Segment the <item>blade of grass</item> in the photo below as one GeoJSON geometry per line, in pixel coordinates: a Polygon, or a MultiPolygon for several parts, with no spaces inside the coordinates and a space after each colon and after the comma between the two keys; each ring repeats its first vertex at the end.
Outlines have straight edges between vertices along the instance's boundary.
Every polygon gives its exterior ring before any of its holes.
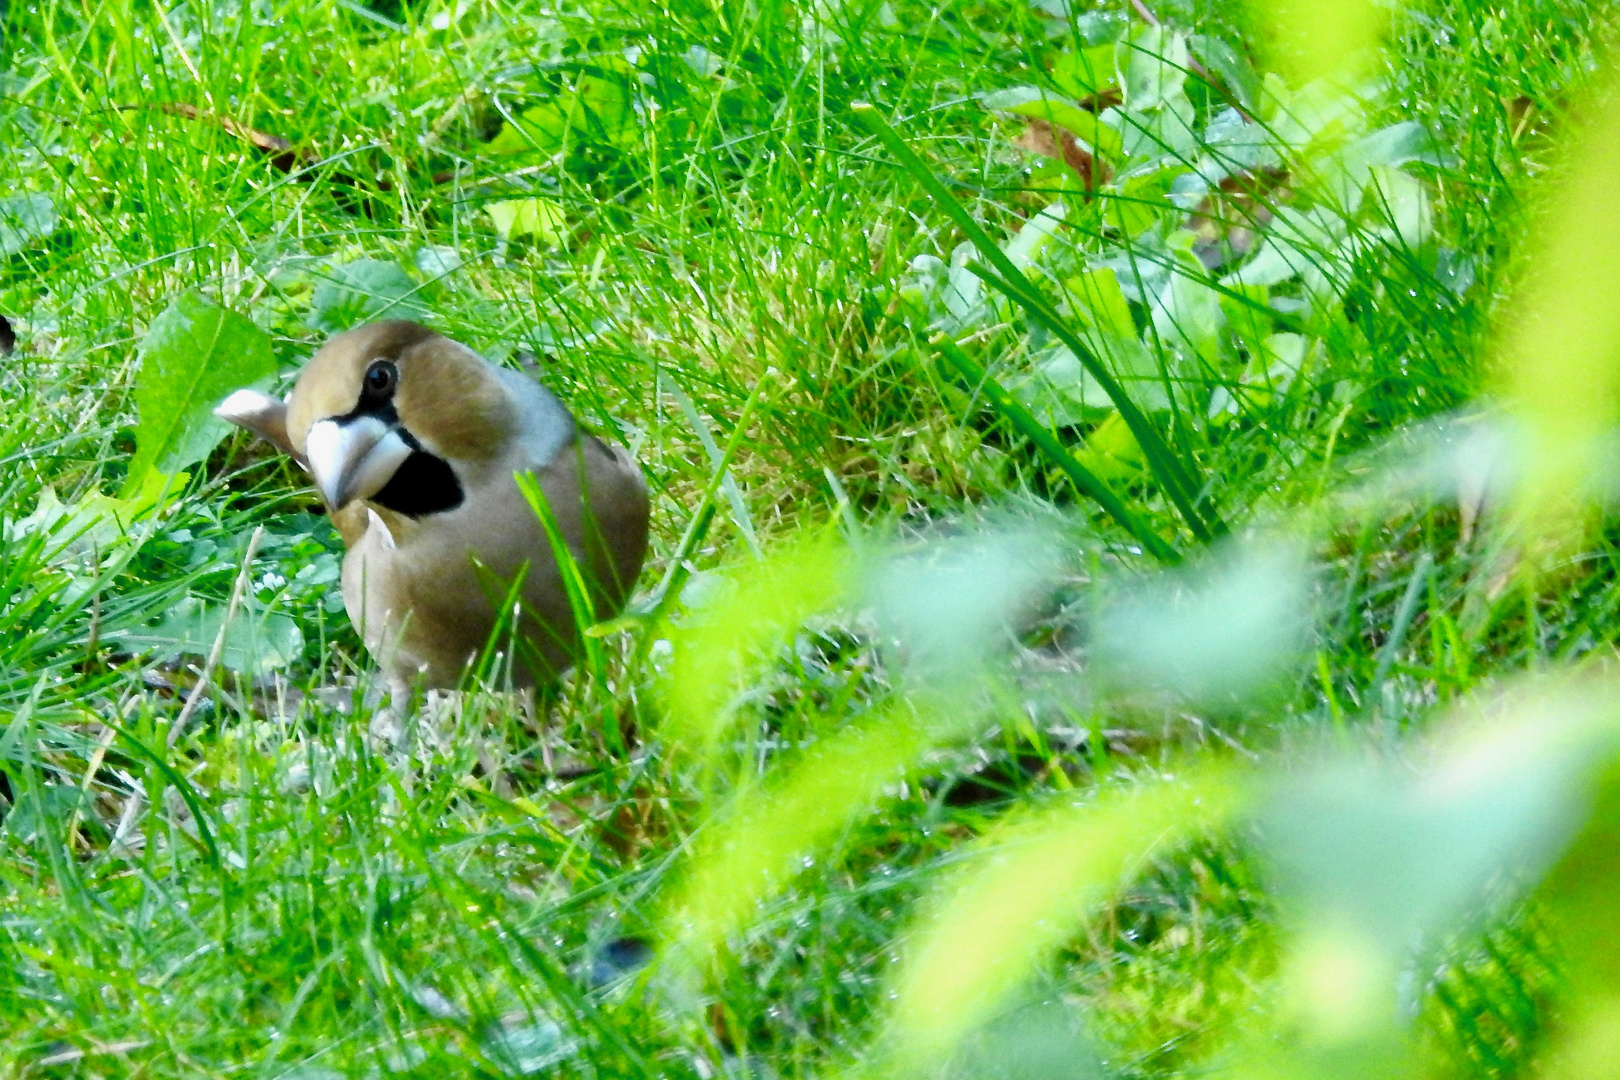
{"type": "Polygon", "coordinates": [[[1195,536],[1207,542],[1226,530],[1217,516],[1204,517],[1195,506],[1195,493],[1202,487],[1101,361],[1080,340],[1022,272],[978,224],[939,178],[935,176],[869,103],[857,102],[851,106],[867,127],[932,196],[936,202],[971,241],[990,267],[969,263],[969,270],[1011,299],[1067,346],[1103,389],[1135,436],[1151,469],[1195,536]]]}
{"type": "MultiPolygon", "coordinates": [[[[721,468],[721,451],[708,427],[689,396],[672,377],[666,375],[661,381],[661,388],[673,397],[699,439],[715,468],[721,468]]],[[[745,499],[729,469],[722,469],[722,488],[732,511],[732,521],[755,558],[762,558],[763,555],[745,499]]]]}
{"type": "MultiPolygon", "coordinates": [[[[646,620],[648,625],[657,625],[669,612],[690,573],[687,563],[705,537],[716,510],[716,499],[729,473],[730,462],[739,446],[765,390],[776,379],[776,369],[770,368],[764,372],[745,403],[730,437],[714,466],[710,479],[671,558],[664,578],[659,584],[649,605],[646,620]]],[[[652,636],[644,637],[644,646],[650,646],[652,636]]]]}
{"type": "Polygon", "coordinates": [[[518,488],[541,524],[557,564],[575,622],[580,632],[588,667],[599,682],[605,678],[605,660],[600,643],[584,631],[597,621],[591,594],[591,588],[580,565],[569,548],[543,490],[532,472],[522,472],[515,477],[518,488]]]}
{"type": "Polygon", "coordinates": [[[1056,436],[949,338],[941,335],[931,342],[941,358],[959,373],[973,390],[982,394],[999,416],[1032,443],[1083,492],[1089,496],[1143,545],[1144,549],[1165,564],[1174,564],[1180,562],[1180,555],[1144,521],[1128,509],[1106,482],[1088,470],[1068,452],[1056,436]]]}

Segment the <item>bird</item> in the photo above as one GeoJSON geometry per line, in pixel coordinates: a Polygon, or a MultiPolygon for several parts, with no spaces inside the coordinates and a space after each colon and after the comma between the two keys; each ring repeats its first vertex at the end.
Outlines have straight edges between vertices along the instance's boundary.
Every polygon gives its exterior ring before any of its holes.
{"type": "Polygon", "coordinates": [[[454,689],[497,632],[513,583],[517,600],[510,680],[515,688],[552,685],[578,656],[582,636],[567,584],[543,522],[518,485],[521,474],[532,473],[560,536],[583,576],[594,619],[619,614],[641,570],[648,541],[649,500],[644,476],[631,453],[586,431],[550,389],[530,376],[492,363],[461,343],[411,320],[373,322],[332,336],[313,354],[284,400],[249,387],[233,392],[214,413],[266,440],[307,470],[346,546],[340,581],[346,611],[398,696],[419,689],[454,689]]]}

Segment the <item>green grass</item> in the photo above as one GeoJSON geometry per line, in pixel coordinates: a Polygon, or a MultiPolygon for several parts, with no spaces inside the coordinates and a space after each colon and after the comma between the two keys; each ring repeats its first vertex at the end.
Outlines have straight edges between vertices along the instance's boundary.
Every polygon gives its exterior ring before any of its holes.
{"type": "MultiPolygon", "coordinates": [[[[97,4],[0,5],[0,192],[50,195],[57,226],[0,262],[0,305],[22,342],[0,379],[0,758],[11,802],[0,830],[0,1076],[499,1076],[544,1069],[571,1076],[823,1075],[866,1056],[916,904],[1002,815],[1055,789],[1132,790],[1207,747],[1282,753],[1343,730],[1385,745],[1512,676],[1601,653],[1620,631],[1611,534],[1549,584],[1492,588],[1493,555],[1480,536],[1464,542],[1455,506],[1395,503],[1319,530],[1310,647],[1262,701],[1078,700],[1062,688],[1083,649],[1073,628],[1106,585],[1150,572],[1153,558],[928,343],[940,296],[918,294],[914,259],[950,259],[967,236],[849,106],[867,100],[996,244],[1073,182],[1009,144],[1023,124],[973,96],[1040,81],[1077,31],[1022,3],[540,5],[514,2],[97,4]],[[253,319],[288,375],[323,337],[313,326],[365,315],[338,269],[363,257],[396,263],[414,288],[403,304],[498,361],[531,353],[575,413],[636,451],[653,491],[653,555],[637,596],[652,596],[714,476],[718,449],[737,439],[712,526],[693,548],[681,625],[718,603],[717,576],[811,527],[918,542],[976,522],[1031,522],[1064,537],[1062,577],[1020,645],[1012,688],[965,694],[983,721],[847,822],[729,945],[709,978],[602,988],[587,976],[612,940],[659,931],[660,896],[731,790],[754,790],[816,738],[871,720],[898,697],[892,660],[849,608],[782,633],[726,700],[739,722],[707,770],[662,745],[668,652],[624,633],[606,638],[606,679],[572,681],[534,717],[502,694],[477,692],[427,711],[404,742],[375,724],[371,667],[333,594],[339,546],[296,470],[239,437],[222,443],[138,544],[109,533],[71,546],[22,525],[49,487],[66,503],[121,491],[138,434],[133,394],[137,342],[174,295],[192,289],[253,319]],[[285,669],[226,673],[174,749],[163,748],[201,659],[120,647],[186,600],[223,605],[257,524],[264,524],[249,614],[290,617],[302,640],[285,669]],[[498,236],[488,206],[538,196],[562,211],[561,236],[498,236]],[[537,110],[569,99],[591,108],[555,148],[537,110]],[[241,138],[247,129],[290,142],[290,162],[241,138]]],[[[1348,258],[1332,316],[1302,316],[1320,351],[1289,389],[1254,393],[1235,351],[1180,369],[1155,422],[1189,482],[1185,509],[1152,474],[1100,452],[1106,409],[1068,418],[1051,434],[1176,553],[1195,558],[1206,522],[1245,533],[1351,487],[1392,432],[1472,401],[1487,387],[1489,330],[1543,196],[1536,182],[1595,61],[1602,6],[1568,0],[1507,8],[1434,0],[1398,12],[1369,129],[1417,119],[1456,160],[1410,169],[1433,198],[1433,236],[1348,258]],[[1207,417],[1216,386],[1235,389],[1228,419],[1207,417]]],[[[1157,856],[1118,900],[1043,965],[1033,998],[1083,1010],[1108,1076],[1200,1073],[1273,1012],[1286,935],[1262,866],[1237,839],[1157,856]]],[[[1420,956],[1409,973],[1425,1069],[1441,1076],[1523,1076],[1542,1036],[1563,963],[1532,906],[1420,956]]],[[[1029,376],[1045,337],[990,288],[988,316],[951,334],[1044,423],[1052,414],[1029,376]]],[[[1073,319],[1061,275],[1122,245],[1107,218],[1130,202],[1083,205],[1032,278],[1073,319]]],[[[1158,5],[1165,22],[1249,46],[1260,15],[1185,0],[1158,5]]],[[[1194,86],[1200,117],[1220,105],[1194,86]]]]}

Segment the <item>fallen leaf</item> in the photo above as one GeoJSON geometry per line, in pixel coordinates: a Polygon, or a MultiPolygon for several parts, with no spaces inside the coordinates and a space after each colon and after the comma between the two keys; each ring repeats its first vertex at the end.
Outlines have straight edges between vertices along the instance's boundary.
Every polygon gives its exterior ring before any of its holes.
{"type": "Polygon", "coordinates": [[[550,246],[560,246],[566,226],[566,218],[560,206],[550,200],[537,198],[504,201],[491,204],[486,209],[503,241],[530,234],[550,246]]]}
{"type": "Polygon", "coordinates": [[[1012,140],[1013,145],[1048,158],[1060,160],[1081,180],[1089,198],[1099,185],[1108,181],[1112,174],[1107,162],[1094,155],[1068,130],[1041,118],[1027,118],[1025,130],[1012,140]]]}

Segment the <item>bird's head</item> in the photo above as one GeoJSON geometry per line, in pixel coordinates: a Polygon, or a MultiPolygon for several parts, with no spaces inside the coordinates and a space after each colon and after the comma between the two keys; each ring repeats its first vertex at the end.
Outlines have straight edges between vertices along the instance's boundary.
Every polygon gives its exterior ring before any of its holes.
{"type": "Polygon", "coordinates": [[[335,512],[363,499],[412,518],[449,510],[462,504],[467,474],[497,457],[517,423],[512,396],[497,370],[462,344],[406,320],[370,324],[332,337],[310,360],[284,403],[254,391],[237,391],[218,408],[217,414],[267,438],[304,464],[329,507],[335,512]]]}

